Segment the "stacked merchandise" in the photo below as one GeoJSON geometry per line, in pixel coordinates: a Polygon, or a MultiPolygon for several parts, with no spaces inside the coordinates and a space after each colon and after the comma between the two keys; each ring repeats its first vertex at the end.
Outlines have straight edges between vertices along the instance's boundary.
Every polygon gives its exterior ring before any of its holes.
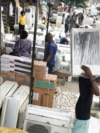
{"type": "Polygon", "coordinates": [[[1,121],[0,126],[8,127],[10,128],[14,128],[19,127],[17,128],[22,128],[23,124],[25,110],[28,103],[29,91],[29,87],[24,85],[22,85],[17,88],[17,89],[12,95],[6,96],[5,97],[2,108],[1,115],[1,121]]]}
{"type": "Polygon", "coordinates": [[[0,71],[0,77],[2,77],[3,81],[9,80],[10,81],[15,81],[15,76],[17,75],[13,72],[0,71]]]}
{"type": "Polygon", "coordinates": [[[26,111],[25,119],[23,129],[26,131],[30,133],[71,133],[70,129],[70,125],[72,114],[70,112],[56,109],[53,108],[43,107],[32,105],[28,105],[26,111]]]}
{"type": "Polygon", "coordinates": [[[53,103],[53,97],[55,92],[56,86],[57,76],[55,75],[47,74],[46,69],[47,71],[47,63],[42,61],[34,61],[34,70],[33,74],[34,78],[34,85],[33,100],[33,104],[42,106],[51,107],[52,107],[53,103]]]}
{"type": "Polygon", "coordinates": [[[3,83],[3,79],[0,75],[0,85],[3,83]]]}
{"type": "Polygon", "coordinates": [[[17,82],[11,81],[7,81],[7,80],[1,84],[0,87],[0,110],[1,108],[3,103],[6,96],[10,96],[15,92],[18,87],[18,86],[17,82]]]}
{"type": "Polygon", "coordinates": [[[14,58],[10,58],[10,57],[6,55],[2,55],[1,58],[1,71],[14,71],[14,58]]]}
{"type": "Polygon", "coordinates": [[[28,62],[28,58],[26,61],[16,60],[15,61],[15,72],[25,73],[26,74],[30,74],[31,72],[31,62],[28,62]]]}
{"type": "Polygon", "coordinates": [[[28,74],[32,73],[31,72],[31,59],[30,59],[26,57],[20,57],[8,55],[6,55],[5,54],[1,56],[1,71],[10,71],[23,73],[28,74]]]}

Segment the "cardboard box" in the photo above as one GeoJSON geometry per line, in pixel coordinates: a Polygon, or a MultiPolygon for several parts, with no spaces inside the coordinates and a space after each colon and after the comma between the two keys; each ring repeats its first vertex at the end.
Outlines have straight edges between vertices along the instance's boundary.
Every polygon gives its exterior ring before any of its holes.
{"type": "Polygon", "coordinates": [[[4,47],[0,47],[0,55],[5,54],[6,54],[6,48],[4,47]]]}
{"type": "Polygon", "coordinates": [[[31,102],[35,105],[41,105],[41,93],[35,90],[34,89],[33,96],[33,102],[31,102]]]}
{"type": "Polygon", "coordinates": [[[42,88],[49,89],[56,89],[57,77],[57,75],[48,74],[48,76],[43,78],[35,78],[34,83],[34,87],[42,88]]]}
{"type": "Polygon", "coordinates": [[[54,96],[55,90],[54,89],[50,90],[49,89],[47,90],[48,89],[38,88],[34,88],[33,95],[33,100],[32,104],[42,106],[48,107],[52,107],[53,105],[54,96]]]}
{"type": "Polygon", "coordinates": [[[30,76],[25,74],[16,73],[15,77],[15,81],[20,85],[25,85],[30,86],[30,76]]]}
{"type": "Polygon", "coordinates": [[[47,107],[52,107],[53,105],[53,99],[55,92],[55,90],[57,86],[56,85],[57,79],[57,75],[48,74],[48,77],[42,78],[35,78],[34,83],[33,98],[33,104],[47,107]]]}
{"type": "Polygon", "coordinates": [[[46,72],[47,62],[39,61],[34,61],[34,66],[33,77],[38,78],[42,78],[46,76],[46,72]]]}
{"type": "Polygon", "coordinates": [[[6,80],[15,81],[15,73],[14,72],[10,72],[0,71],[0,75],[3,79],[4,82],[6,80]]]}

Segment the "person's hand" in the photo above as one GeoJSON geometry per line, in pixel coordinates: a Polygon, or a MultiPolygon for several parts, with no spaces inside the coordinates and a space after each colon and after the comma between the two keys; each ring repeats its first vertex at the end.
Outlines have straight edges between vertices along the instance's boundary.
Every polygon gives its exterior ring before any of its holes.
{"type": "Polygon", "coordinates": [[[91,87],[93,94],[97,95],[95,96],[100,96],[100,93],[99,88],[95,79],[94,76],[93,76],[91,71],[90,68],[84,65],[82,65],[81,68],[85,73],[85,75],[89,77],[91,83],[91,87]]]}
{"type": "Polygon", "coordinates": [[[90,78],[92,77],[92,73],[89,67],[88,67],[84,65],[83,66],[82,64],[81,69],[85,72],[84,75],[90,78]]]}

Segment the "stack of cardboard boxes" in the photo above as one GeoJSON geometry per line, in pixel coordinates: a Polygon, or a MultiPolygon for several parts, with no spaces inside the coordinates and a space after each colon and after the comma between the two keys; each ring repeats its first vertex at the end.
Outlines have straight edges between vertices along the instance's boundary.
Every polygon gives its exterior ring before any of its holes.
{"type": "MultiPolygon", "coordinates": [[[[33,96],[33,104],[43,106],[52,107],[53,105],[53,97],[57,86],[56,84],[57,80],[57,76],[55,75],[47,74],[47,63],[42,61],[34,61],[34,68],[33,75],[34,79],[33,96]]],[[[3,79],[4,81],[7,80],[15,81],[20,85],[26,85],[30,86],[30,75],[25,74],[16,72],[4,71],[0,71],[0,75],[3,79]]]]}
{"type": "Polygon", "coordinates": [[[0,71],[0,77],[4,78],[3,79],[4,82],[6,80],[15,81],[15,73],[13,72],[0,71]]]}
{"type": "Polygon", "coordinates": [[[25,85],[30,86],[30,75],[19,73],[8,71],[0,71],[0,77],[4,78],[3,79],[3,81],[8,80],[12,81],[16,81],[19,85],[25,85]]]}
{"type": "Polygon", "coordinates": [[[33,74],[34,78],[34,84],[33,99],[33,104],[43,106],[52,107],[53,105],[53,98],[55,91],[56,87],[57,77],[56,75],[47,74],[47,63],[42,61],[34,61],[34,70],[33,74]]]}

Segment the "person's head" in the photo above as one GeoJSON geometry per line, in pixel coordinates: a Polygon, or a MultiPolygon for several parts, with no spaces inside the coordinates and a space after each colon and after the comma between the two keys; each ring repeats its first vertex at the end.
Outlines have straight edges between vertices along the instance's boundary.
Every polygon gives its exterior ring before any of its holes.
{"type": "Polygon", "coordinates": [[[20,15],[21,14],[23,17],[25,15],[25,11],[21,11],[20,15]]]}
{"type": "Polygon", "coordinates": [[[61,2],[60,4],[59,2],[59,6],[62,6],[61,2]]]}
{"type": "Polygon", "coordinates": [[[85,27],[86,28],[88,28],[87,24],[85,27]]]}
{"type": "Polygon", "coordinates": [[[27,31],[21,31],[20,35],[20,39],[26,39],[28,35],[27,31]]]}
{"type": "Polygon", "coordinates": [[[97,22],[94,20],[93,23],[94,24],[97,22]]]}
{"type": "Polygon", "coordinates": [[[53,39],[53,37],[51,33],[47,33],[45,37],[45,41],[48,42],[52,41],[53,39]]]}
{"type": "Polygon", "coordinates": [[[45,20],[47,18],[43,17],[42,16],[42,20],[45,20]]]}
{"type": "Polygon", "coordinates": [[[70,18],[70,15],[68,15],[67,18],[70,18]]]}

